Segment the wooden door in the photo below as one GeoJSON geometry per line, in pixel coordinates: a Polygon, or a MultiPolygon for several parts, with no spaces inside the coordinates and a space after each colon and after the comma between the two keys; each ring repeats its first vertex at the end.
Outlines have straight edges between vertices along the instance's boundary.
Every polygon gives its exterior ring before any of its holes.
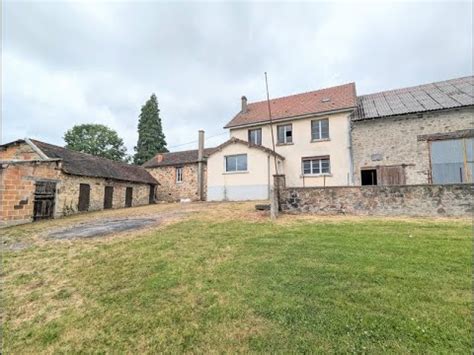
{"type": "Polygon", "coordinates": [[[133,188],[131,187],[127,187],[126,190],[125,203],[125,207],[131,207],[132,205],[133,192],[133,188]]]}
{"type": "Polygon", "coordinates": [[[33,220],[36,221],[37,220],[53,218],[54,214],[55,199],[56,187],[56,182],[44,181],[37,181],[35,186],[34,201],[33,220]]]}
{"type": "Polygon", "coordinates": [[[380,166],[378,170],[379,170],[379,177],[380,185],[388,186],[391,185],[405,185],[406,183],[405,175],[405,171],[404,167],[400,165],[401,166],[380,166]]]}
{"type": "Polygon", "coordinates": [[[155,202],[155,185],[150,185],[149,196],[149,204],[154,204],[155,202]]]}
{"type": "Polygon", "coordinates": [[[105,187],[104,196],[104,209],[111,209],[113,204],[113,190],[114,190],[112,186],[107,186],[105,187]]]}
{"type": "Polygon", "coordinates": [[[79,197],[78,210],[81,211],[87,211],[89,210],[90,202],[90,185],[88,184],[80,184],[79,197]]]}

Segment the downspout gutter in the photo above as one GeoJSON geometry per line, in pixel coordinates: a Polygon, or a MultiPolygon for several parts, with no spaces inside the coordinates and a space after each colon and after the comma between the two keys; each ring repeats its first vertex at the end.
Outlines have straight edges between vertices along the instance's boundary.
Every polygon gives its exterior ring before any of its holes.
{"type": "Polygon", "coordinates": [[[352,129],[353,125],[352,118],[352,114],[348,116],[349,123],[348,126],[349,127],[348,132],[348,139],[349,147],[348,145],[349,155],[349,172],[348,185],[353,187],[354,183],[354,159],[353,155],[352,138],[352,129]]]}

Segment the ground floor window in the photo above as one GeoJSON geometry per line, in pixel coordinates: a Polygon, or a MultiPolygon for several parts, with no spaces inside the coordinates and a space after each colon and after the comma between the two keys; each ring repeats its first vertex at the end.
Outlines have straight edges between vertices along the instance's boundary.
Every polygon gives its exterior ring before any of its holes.
{"type": "Polygon", "coordinates": [[[329,156],[321,156],[319,157],[314,157],[302,158],[302,169],[303,175],[313,175],[330,174],[330,160],[329,156]]]}
{"type": "Polygon", "coordinates": [[[247,154],[238,154],[240,155],[235,155],[225,156],[225,170],[226,172],[230,172],[247,171],[247,154]]]}

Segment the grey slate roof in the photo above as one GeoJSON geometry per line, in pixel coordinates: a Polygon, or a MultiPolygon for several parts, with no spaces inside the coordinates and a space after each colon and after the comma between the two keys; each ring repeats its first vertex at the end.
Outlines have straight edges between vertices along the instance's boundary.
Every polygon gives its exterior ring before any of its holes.
{"type": "Polygon", "coordinates": [[[71,150],[32,139],[31,141],[47,156],[52,159],[62,159],[62,169],[65,173],[73,175],[114,179],[117,180],[151,184],[159,184],[156,180],[150,173],[140,166],[131,165],[71,150]]]}
{"type": "Polygon", "coordinates": [[[357,101],[357,107],[352,119],[357,121],[411,113],[418,113],[437,110],[470,106],[474,105],[474,75],[460,78],[411,87],[387,91],[366,95],[358,96],[357,101]]]}
{"type": "MultiPolygon", "coordinates": [[[[187,164],[198,163],[198,150],[186,150],[188,151],[183,151],[163,153],[159,153],[149,160],[142,165],[143,167],[148,168],[152,168],[164,166],[177,166],[187,164]]],[[[207,158],[216,148],[205,148],[204,151],[204,158],[207,158]]]]}

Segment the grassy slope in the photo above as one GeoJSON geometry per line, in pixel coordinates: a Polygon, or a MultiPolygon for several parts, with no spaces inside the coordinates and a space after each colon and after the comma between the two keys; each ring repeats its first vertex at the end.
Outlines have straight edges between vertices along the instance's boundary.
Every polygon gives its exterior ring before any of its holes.
{"type": "Polygon", "coordinates": [[[400,221],[369,220],[363,223],[355,221],[307,220],[278,224],[260,221],[214,221],[195,219],[130,238],[116,238],[108,242],[86,241],[41,243],[23,251],[5,253],[6,299],[5,353],[52,351],[153,351],[333,351],[378,352],[385,351],[469,352],[471,344],[471,302],[472,245],[470,225],[466,222],[400,221]]]}

